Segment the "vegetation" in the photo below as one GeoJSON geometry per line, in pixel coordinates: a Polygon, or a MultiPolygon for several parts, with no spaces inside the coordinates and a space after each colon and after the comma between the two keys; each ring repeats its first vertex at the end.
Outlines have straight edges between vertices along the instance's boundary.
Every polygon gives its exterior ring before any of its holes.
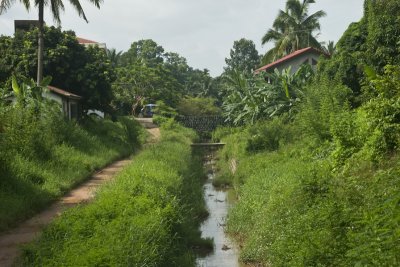
{"type": "Polygon", "coordinates": [[[222,106],[226,120],[236,125],[246,123],[254,124],[258,119],[277,116],[286,113],[292,114],[296,109],[298,104],[303,97],[302,87],[308,83],[313,75],[313,71],[309,65],[305,65],[298,69],[293,75],[290,68],[281,72],[276,69],[274,73],[268,74],[266,78],[262,73],[248,78],[243,73],[237,72],[233,72],[226,76],[226,85],[224,93],[224,97],[222,106]],[[265,82],[267,77],[269,83],[265,82]]]}
{"type": "Polygon", "coordinates": [[[317,40],[314,34],[315,30],[320,30],[320,26],[319,19],[327,15],[324,11],[320,10],[310,15],[308,13],[309,9],[309,5],[315,3],[315,0],[288,0],[286,3],[286,10],[280,10],[278,15],[274,22],[273,27],[262,37],[262,45],[271,41],[275,41],[275,47],[268,51],[264,57],[263,62],[268,63],[302,48],[313,47],[320,49],[323,47],[321,45],[317,40]]]}
{"type": "Polygon", "coordinates": [[[116,110],[123,114],[134,113],[138,114],[138,110],[145,103],[154,103],[158,101],[162,101],[170,107],[176,108],[182,99],[186,97],[204,97],[214,95],[212,88],[212,79],[209,74],[208,70],[200,70],[191,68],[187,63],[185,58],[176,53],[169,52],[165,52],[163,47],[157,44],[154,40],[149,39],[133,42],[129,50],[121,55],[117,69],[117,79],[114,84],[115,100],[112,102],[116,110]],[[133,113],[132,108],[137,108],[133,113]],[[142,103],[138,104],[138,98],[142,103]]]}
{"type": "MultiPolygon", "coordinates": [[[[44,52],[46,56],[44,63],[44,71],[47,76],[52,76],[52,81],[51,85],[83,97],[81,102],[84,110],[95,109],[111,112],[110,103],[113,98],[113,94],[111,84],[116,78],[111,62],[107,58],[105,51],[98,47],[92,47],[86,48],[78,43],[75,33],[71,31],[63,31],[59,28],[51,27],[45,27],[44,32],[44,38],[46,45],[44,52]]],[[[20,77],[34,77],[37,66],[36,60],[37,42],[37,30],[25,32],[18,31],[14,37],[0,36],[0,54],[5,55],[0,58],[0,88],[11,88],[11,76],[14,74],[20,77]]]]}
{"type": "Polygon", "coordinates": [[[144,266],[194,266],[194,255],[190,248],[206,244],[210,245],[210,241],[201,240],[198,228],[199,223],[206,213],[202,196],[202,170],[201,159],[191,153],[190,143],[195,136],[194,132],[177,125],[171,121],[162,127],[162,139],[160,143],[150,146],[136,157],[134,162],[118,175],[115,180],[104,187],[97,195],[94,203],[69,210],[46,229],[41,239],[25,248],[21,265],[26,266],[144,266]]]}
{"type": "MultiPolygon", "coordinates": [[[[227,145],[220,153],[218,184],[230,184],[234,186],[239,199],[236,206],[230,212],[227,225],[228,232],[242,244],[241,261],[263,266],[397,266],[400,261],[400,237],[398,229],[400,221],[400,176],[399,151],[400,137],[399,133],[400,111],[400,70],[394,54],[396,37],[391,33],[396,22],[386,15],[399,6],[398,1],[367,1],[365,5],[366,11],[361,21],[351,25],[338,43],[336,52],[331,59],[324,60],[319,66],[319,71],[313,79],[299,87],[301,94],[300,101],[291,109],[271,118],[260,116],[250,124],[235,128],[221,128],[214,133],[214,138],[223,140],[227,145]],[[380,36],[386,43],[372,42],[371,36],[380,36]],[[380,51],[380,60],[374,59],[376,51],[380,51]],[[378,28],[378,19],[382,22],[378,28]]],[[[258,97],[252,99],[261,107],[258,97]]]]}
{"type": "Polygon", "coordinates": [[[88,118],[78,124],[74,121],[68,121],[64,118],[58,105],[42,98],[41,92],[42,88],[36,87],[33,81],[18,85],[14,78],[14,89],[17,100],[16,105],[9,105],[4,99],[0,100],[0,169],[0,231],[5,230],[42,209],[89,176],[95,170],[100,168],[114,160],[132,154],[140,145],[140,139],[141,127],[133,121],[122,117],[116,122],[88,118]]]}
{"type": "MultiPolygon", "coordinates": [[[[35,5],[38,9],[38,22],[39,20],[38,32],[37,69],[37,85],[41,84],[43,77],[43,67],[44,63],[43,59],[44,51],[44,6],[50,6],[51,12],[55,21],[59,23],[61,22],[60,15],[61,12],[64,11],[64,5],[62,0],[52,0],[48,1],[42,0],[36,0],[35,5]]],[[[70,0],[69,3],[75,8],[79,15],[79,16],[83,17],[86,22],[88,22],[79,0],[70,0]]],[[[0,0],[0,14],[4,13],[15,1],[13,0],[0,0]]],[[[30,0],[20,0],[23,4],[28,11],[31,5],[30,0]]],[[[91,0],[89,1],[98,8],[100,8],[100,4],[103,0],[91,0]]]]}
{"type": "Polygon", "coordinates": [[[215,99],[211,98],[192,97],[188,97],[181,100],[177,108],[178,111],[180,115],[187,116],[216,116],[220,114],[220,110],[215,104],[215,99]]]}
{"type": "Polygon", "coordinates": [[[230,52],[230,57],[225,59],[226,65],[224,69],[224,73],[229,73],[233,71],[246,73],[246,77],[252,75],[254,70],[260,65],[260,57],[253,41],[242,38],[241,40],[235,41],[233,47],[230,52]]]}

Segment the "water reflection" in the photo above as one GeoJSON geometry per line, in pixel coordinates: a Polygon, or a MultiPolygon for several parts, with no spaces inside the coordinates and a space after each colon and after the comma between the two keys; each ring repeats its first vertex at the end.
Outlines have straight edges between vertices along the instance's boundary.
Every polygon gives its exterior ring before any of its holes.
{"type": "Polygon", "coordinates": [[[204,194],[206,202],[210,215],[208,219],[201,225],[202,237],[206,238],[210,237],[214,239],[214,243],[215,245],[213,253],[209,254],[208,256],[197,259],[197,266],[202,267],[239,267],[238,256],[238,250],[234,243],[226,236],[224,231],[226,216],[227,216],[230,205],[228,201],[228,192],[223,190],[218,190],[212,185],[212,181],[214,178],[214,167],[215,163],[211,152],[205,164],[206,170],[208,170],[208,179],[204,186],[204,194]]]}

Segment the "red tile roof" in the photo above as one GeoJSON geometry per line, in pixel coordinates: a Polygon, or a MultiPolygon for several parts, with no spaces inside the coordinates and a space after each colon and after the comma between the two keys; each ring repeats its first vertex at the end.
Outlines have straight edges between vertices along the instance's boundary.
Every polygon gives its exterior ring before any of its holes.
{"type": "Polygon", "coordinates": [[[97,44],[98,42],[82,38],[78,37],[77,38],[78,42],[81,44],[97,44]]]}
{"type": "Polygon", "coordinates": [[[59,95],[61,95],[71,99],[81,99],[82,97],[72,93],[66,91],[52,86],[47,86],[50,91],[59,95]]]}
{"type": "Polygon", "coordinates": [[[266,71],[270,69],[278,66],[278,65],[294,58],[305,53],[312,52],[314,52],[320,54],[324,54],[325,56],[325,53],[312,47],[306,47],[308,48],[301,49],[294,52],[269,64],[258,69],[254,71],[257,74],[262,71],[266,71]]]}

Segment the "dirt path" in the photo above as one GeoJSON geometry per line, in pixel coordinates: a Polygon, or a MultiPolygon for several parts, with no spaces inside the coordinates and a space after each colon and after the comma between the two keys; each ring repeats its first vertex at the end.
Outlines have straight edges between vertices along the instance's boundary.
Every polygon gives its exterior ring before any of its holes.
{"type": "Polygon", "coordinates": [[[150,134],[150,137],[148,141],[150,143],[154,143],[158,141],[159,141],[161,134],[160,135],[160,130],[157,125],[153,123],[152,118],[136,118],[136,119],[143,127],[147,129],[147,130],[150,134]]]}
{"type": "MultiPolygon", "coordinates": [[[[7,267],[11,266],[20,254],[20,247],[25,244],[31,242],[41,234],[42,229],[52,221],[56,217],[60,216],[63,211],[79,204],[88,202],[94,198],[95,192],[100,186],[111,179],[128,164],[132,161],[128,159],[117,161],[93,175],[89,180],[70,192],[48,208],[42,212],[36,215],[32,218],[24,222],[15,228],[5,232],[0,235],[0,267],[7,267]]],[[[160,137],[160,132],[156,125],[153,124],[151,119],[140,119],[144,121],[139,121],[149,132],[151,136],[149,142],[157,142],[160,137]]]]}
{"type": "Polygon", "coordinates": [[[12,266],[15,259],[19,256],[20,250],[20,246],[30,242],[40,235],[42,229],[56,217],[60,215],[65,209],[70,208],[79,204],[87,202],[93,199],[96,189],[103,184],[111,179],[118,172],[132,160],[121,160],[112,164],[93,175],[89,180],[70,192],[52,205],[49,208],[23,223],[16,228],[10,230],[4,233],[0,237],[0,267],[12,266]]]}

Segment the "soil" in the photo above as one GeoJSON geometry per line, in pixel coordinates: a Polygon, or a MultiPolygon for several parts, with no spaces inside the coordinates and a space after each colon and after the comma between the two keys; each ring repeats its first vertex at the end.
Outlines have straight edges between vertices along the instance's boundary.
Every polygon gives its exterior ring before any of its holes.
{"type": "Polygon", "coordinates": [[[153,123],[152,118],[136,118],[137,121],[145,128],[146,128],[150,135],[149,138],[148,143],[154,143],[159,141],[161,136],[159,127],[155,124],[153,123]]]}
{"type": "MultiPolygon", "coordinates": [[[[20,247],[31,242],[38,237],[39,237],[44,227],[50,223],[55,218],[61,215],[63,211],[76,205],[89,202],[94,198],[96,190],[102,185],[113,178],[115,174],[122,170],[125,166],[131,162],[131,159],[126,159],[115,162],[107,167],[96,173],[84,183],[71,191],[48,208],[30,219],[22,223],[17,227],[15,228],[0,234],[0,266],[5,267],[12,266],[14,262],[20,254],[20,247]]],[[[160,138],[160,132],[158,126],[152,123],[152,119],[141,119],[140,123],[147,129],[150,134],[149,142],[157,142],[160,138]]]]}

